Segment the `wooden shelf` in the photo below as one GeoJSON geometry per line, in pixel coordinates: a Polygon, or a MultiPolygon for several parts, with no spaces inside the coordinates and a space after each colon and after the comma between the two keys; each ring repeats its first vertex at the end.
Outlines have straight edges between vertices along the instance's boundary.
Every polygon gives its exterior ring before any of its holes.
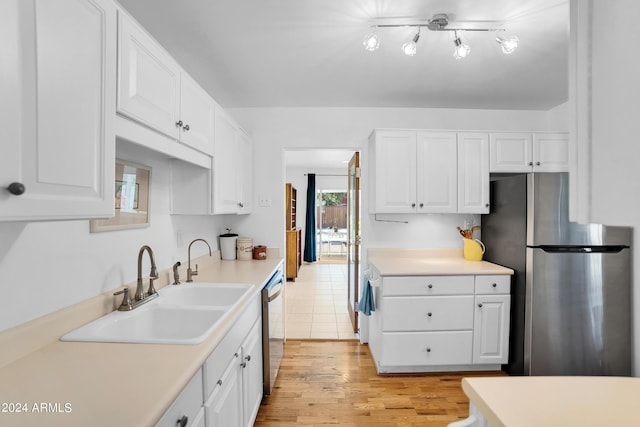
{"type": "Polygon", "coordinates": [[[285,186],[286,212],[287,217],[286,224],[286,275],[287,279],[295,280],[302,262],[301,230],[297,228],[297,190],[289,182],[285,186]]]}

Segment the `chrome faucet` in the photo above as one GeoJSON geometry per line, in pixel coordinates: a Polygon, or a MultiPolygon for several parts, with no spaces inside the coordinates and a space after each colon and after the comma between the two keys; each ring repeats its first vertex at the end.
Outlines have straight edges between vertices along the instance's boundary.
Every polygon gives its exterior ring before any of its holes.
{"type": "Polygon", "coordinates": [[[195,239],[189,244],[188,251],[188,261],[187,278],[186,282],[193,282],[192,277],[198,275],[198,268],[197,263],[195,270],[192,270],[190,264],[190,254],[191,246],[194,242],[198,241],[202,241],[208,246],[209,250],[209,254],[211,257],[212,253],[211,248],[207,241],[201,238],[197,238],[199,239],[195,239]]]}
{"type": "Polygon", "coordinates": [[[158,274],[152,249],[148,245],[144,245],[140,250],[138,256],[138,268],[137,285],[136,292],[134,297],[136,301],[140,301],[144,299],[149,296],[153,295],[157,293],[153,285],[154,280],[158,279],[158,274]],[[142,257],[145,250],[148,252],[150,258],[151,266],[150,277],[148,290],[146,294],[144,293],[142,275],[141,271],[142,269],[142,257]]]}

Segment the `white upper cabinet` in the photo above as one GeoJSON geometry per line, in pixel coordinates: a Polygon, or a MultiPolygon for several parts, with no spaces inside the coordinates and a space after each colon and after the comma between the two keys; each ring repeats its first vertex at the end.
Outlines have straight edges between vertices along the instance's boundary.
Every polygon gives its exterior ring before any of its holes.
{"type": "Polygon", "coordinates": [[[417,183],[416,212],[435,213],[444,213],[457,212],[458,174],[456,132],[417,132],[417,149],[415,158],[417,162],[417,183]]]}
{"type": "Polygon", "coordinates": [[[489,193],[489,143],[488,134],[484,133],[458,133],[458,205],[458,213],[488,213],[490,204],[489,193]]]}
{"type": "Polygon", "coordinates": [[[238,146],[236,137],[238,128],[234,121],[220,108],[216,108],[215,121],[215,147],[213,167],[213,214],[226,214],[238,212],[238,146]]]}
{"type": "Polygon", "coordinates": [[[113,124],[115,105],[116,35],[116,6],[109,0],[12,0],[4,3],[0,19],[0,74],[0,136],[3,148],[0,165],[0,221],[24,221],[97,218],[113,216],[115,143],[113,124]]]}
{"type": "Polygon", "coordinates": [[[521,132],[503,133],[490,133],[490,172],[564,172],[569,170],[568,143],[568,133],[527,133],[521,132]]]}
{"type": "Polygon", "coordinates": [[[118,96],[117,105],[118,112],[175,139],[179,137],[179,103],[180,67],[151,37],[124,13],[119,12],[119,38],[118,96]]]}
{"type": "Polygon", "coordinates": [[[213,100],[209,96],[189,75],[183,72],[181,75],[180,95],[181,99],[180,106],[180,119],[177,123],[181,130],[180,140],[186,144],[204,153],[212,154],[214,141],[214,126],[215,104],[213,100]]]}
{"type": "Polygon", "coordinates": [[[388,131],[382,130],[374,133],[371,137],[371,144],[375,184],[372,186],[375,192],[375,207],[374,212],[381,213],[413,213],[416,209],[417,168],[416,159],[416,131],[392,130],[388,131]]]}
{"type": "Polygon", "coordinates": [[[370,153],[372,176],[372,213],[488,213],[489,193],[488,135],[484,133],[461,133],[447,131],[375,130],[370,139],[370,153]]]}
{"type": "Polygon", "coordinates": [[[129,17],[124,12],[119,11],[119,45],[118,92],[117,109],[120,114],[204,153],[211,155],[213,151],[214,101],[173,59],[161,46],[129,17]]]}
{"type": "Polygon", "coordinates": [[[250,138],[243,129],[238,129],[237,139],[238,147],[238,214],[248,214],[252,212],[252,203],[253,193],[252,188],[253,172],[252,142],[250,138]]]}

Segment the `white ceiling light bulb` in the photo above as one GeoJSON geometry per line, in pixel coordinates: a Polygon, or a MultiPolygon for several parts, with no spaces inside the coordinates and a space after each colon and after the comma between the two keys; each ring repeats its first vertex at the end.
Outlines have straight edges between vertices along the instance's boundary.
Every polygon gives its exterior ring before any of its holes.
{"type": "Polygon", "coordinates": [[[366,36],[365,37],[363,41],[363,45],[365,49],[365,50],[373,52],[374,51],[378,49],[380,44],[380,41],[375,29],[373,31],[366,36]]]}
{"type": "Polygon", "coordinates": [[[500,45],[503,53],[508,55],[514,52],[518,46],[519,42],[519,38],[517,36],[513,36],[508,38],[504,39],[500,37],[497,37],[496,40],[500,45]]]}
{"type": "Polygon", "coordinates": [[[455,59],[463,59],[467,57],[469,55],[470,51],[470,47],[462,42],[456,30],[454,34],[455,34],[454,45],[455,45],[454,54],[455,59]]]}
{"type": "Polygon", "coordinates": [[[420,29],[418,29],[418,31],[411,41],[409,42],[404,43],[402,47],[402,51],[407,55],[409,56],[413,56],[416,54],[417,50],[417,43],[419,39],[420,33],[420,29]]]}

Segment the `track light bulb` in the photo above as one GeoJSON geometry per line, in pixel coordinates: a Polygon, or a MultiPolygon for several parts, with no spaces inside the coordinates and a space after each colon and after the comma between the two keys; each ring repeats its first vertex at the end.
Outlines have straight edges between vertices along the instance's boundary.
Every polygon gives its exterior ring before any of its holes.
{"type": "Polygon", "coordinates": [[[413,56],[416,54],[417,50],[417,43],[419,39],[420,33],[419,29],[418,31],[411,41],[403,44],[402,49],[403,52],[408,56],[413,56]]]}
{"type": "Polygon", "coordinates": [[[519,38],[517,36],[513,36],[508,38],[504,39],[500,37],[497,37],[496,40],[500,45],[503,53],[508,55],[514,52],[518,46],[519,42],[519,38]]]}
{"type": "Polygon", "coordinates": [[[470,47],[462,42],[456,30],[455,35],[454,44],[455,46],[454,51],[454,55],[455,59],[463,59],[467,57],[469,55],[470,51],[470,47]]]}
{"type": "Polygon", "coordinates": [[[363,44],[365,50],[373,52],[379,48],[380,42],[378,35],[377,35],[375,30],[364,37],[363,44]]]}

